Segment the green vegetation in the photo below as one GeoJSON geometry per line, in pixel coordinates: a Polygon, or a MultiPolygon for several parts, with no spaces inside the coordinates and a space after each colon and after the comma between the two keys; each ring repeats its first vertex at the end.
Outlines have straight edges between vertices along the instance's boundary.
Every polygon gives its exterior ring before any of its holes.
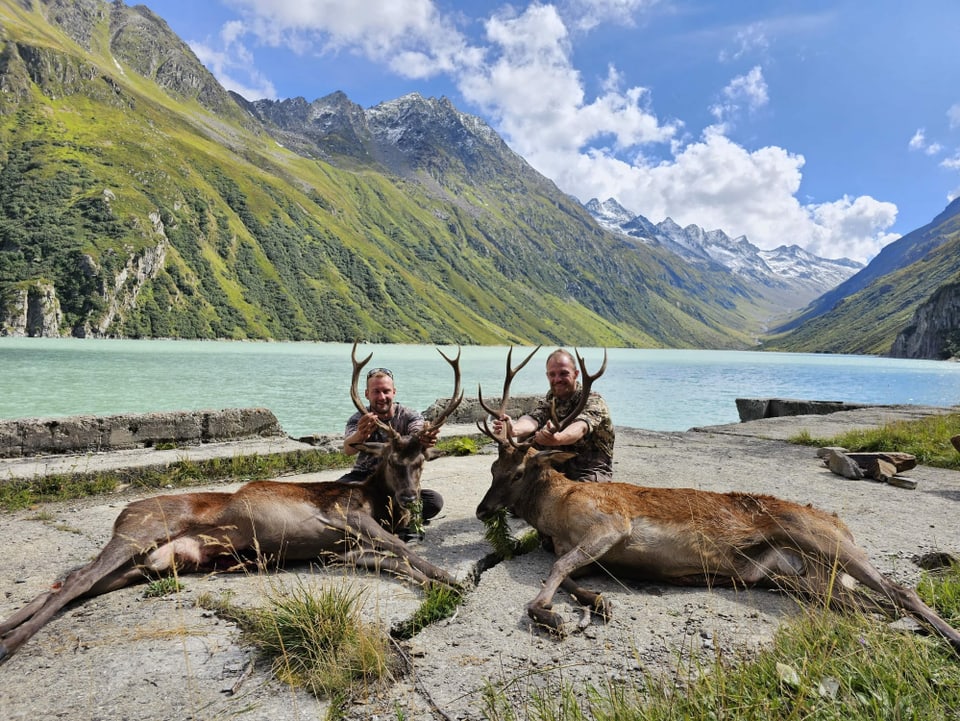
{"type": "Polygon", "coordinates": [[[113,492],[128,484],[148,490],[187,487],[207,482],[261,480],[294,473],[311,473],[329,469],[350,467],[354,459],[341,453],[322,453],[318,451],[295,451],[268,455],[249,455],[193,461],[181,460],[163,469],[128,469],[92,474],[62,474],[36,477],[32,479],[12,479],[0,483],[0,510],[13,511],[46,502],[61,501],[113,492]]]}
{"type": "Polygon", "coordinates": [[[342,706],[352,697],[368,692],[371,686],[390,678],[396,668],[389,637],[379,627],[365,623],[360,616],[364,595],[346,583],[334,586],[313,587],[299,580],[293,588],[276,587],[268,592],[266,606],[254,609],[242,609],[231,603],[229,598],[215,599],[206,594],[197,599],[198,605],[236,622],[271,664],[278,679],[290,685],[305,688],[317,696],[331,699],[335,706],[342,706]]]}
{"type": "Polygon", "coordinates": [[[456,611],[463,599],[463,591],[440,584],[432,584],[425,589],[425,596],[421,604],[411,618],[397,625],[391,632],[392,637],[401,640],[410,639],[430,624],[450,617],[456,611]]]}
{"type": "MultiPolygon", "coordinates": [[[[889,353],[898,334],[909,326],[919,305],[927,301],[940,289],[957,282],[960,277],[960,224],[954,216],[937,229],[940,245],[900,270],[887,273],[857,292],[843,298],[823,314],[804,322],[793,330],[764,339],[763,348],[769,350],[799,352],[818,352],[883,355],[889,353]]],[[[956,346],[956,337],[947,337],[941,354],[944,359],[951,357],[956,346]]]]}
{"type": "Polygon", "coordinates": [[[585,210],[543,178],[517,163],[502,144],[491,142],[473,168],[445,147],[436,148],[434,165],[403,174],[350,156],[336,157],[339,167],[314,159],[329,154],[307,147],[309,159],[278,145],[216,83],[176,37],[147,11],[111,3],[83,16],[58,15],[60,28],[14,4],[5,18],[0,47],[0,73],[6,89],[0,100],[0,324],[6,321],[24,291],[38,299],[53,290],[61,308],[60,333],[90,336],[162,337],[443,343],[548,343],[638,347],[750,347],[761,311],[752,295],[728,275],[689,266],[659,248],[628,244],[596,229],[585,210]],[[96,39],[85,54],[63,34],[85,33],[96,39]],[[167,53],[184,58],[177,78],[165,76],[167,53]]]}
{"type": "MultiPolygon", "coordinates": [[[[712,721],[723,719],[746,721],[776,719],[814,721],[873,721],[892,719],[956,719],[960,703],[960,666],[953,651],[938,639],[909,633],[898,633],[863,615],[840,615],[820,610],[812,610],[780,628],[771,647],[750,660],[723,657],[720,653],[712,663],[690,667],[671,677],[650,671],[641,683],[576,689],[566,684],[531,693],[520,707],[509,699],[506,688],[522,681],[514,678],[502,685],[489,684],[484,693],[484,715],[492,721],[712,721]]],[[[960,590],[960,568],[955,566],[943,576],[930,577],[925,583],[931,590],[928,600],[950,597],[955,601],[960,590]]],[[[949,609],[939,608],[948,617],[949,609]]]]}
{"type": "Polygon", "coordinates": [[[147,584],[143,594],[145,598],[156,598],[177,593],[184,589],[177,576],[167,576],[152,581],[147,584]]]}
{"type": "Polygon", "coordinates": [[[960,456],[949,440],[960,433],[960,414],[951,413],[928,416],[915,421],[896,421],[880,427],[849,431],[833,438],[813,438],[806,430],[788,440],[794,443],[816,447],[839,446],[854,452],[890,452],[897,451],[915,455],[919,464],[956,470],[960,470],[960,456]]]}

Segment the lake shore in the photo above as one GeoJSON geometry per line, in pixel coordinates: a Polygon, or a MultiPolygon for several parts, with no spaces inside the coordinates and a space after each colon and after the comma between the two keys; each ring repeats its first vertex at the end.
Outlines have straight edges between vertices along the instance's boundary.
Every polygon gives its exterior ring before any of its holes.
{"type": "MultiPolygon", "coordinates": [[[[265,595],[299,584],[348,584],[365,594],[364,617],[388,627],[409,617],[420,601],[419,591],[402,582],[348,569],[297,568],[270,575],[186,576],[179,595],[146,600],[142,587],[129,588],[77,604],[58,616],[0,669],[0,714],[6,719],[68,718],[207,719],[322,719],[327,703],[276,682],[235,626],[194,605],[199,594],[227,595],[240,605],[263,605],[265,595]]],[[[587,584],[614,601],[614,618],[606,625],[596,622],[560,641],[532,629],[523,610],[551,566],[551,555],[539,550],[484,571],[455,616],[430,626],[403,646],[413,670],[349,710],[349,719],[394,718],[399,708],[408,718],[482,718],[481,693],[485,684],[515,680],[509,695],[527,699],[530,689],[561,681],[580,687],[641,679],[641,674],[687,674],[690,662],[744,653],[767,645],[779,624],[797,613],[795,601],[777,593],[670,587],[591,577],[587,584]]],[[[830,473],[811,449],[785,442],[804,430],[815,438],[952,409],[889,405],[821,416],[783,417],[669,433],[618,427],[615,479],[644,485],[769,493],[839,513],[879,569],[904,583],[915,584],[919,571],[911,558],[934,550],[960,554],[960,532],[955,521],[960,502],[960,473],[920,465],[906,474],[918,484],[912,491],[866,480],[851,481],[830,473]]],[[[111,523],[124,505],[137,496],[129,488],[124,492],[4,514],[0,535],[10,552],[0,557],[0,617],[6,617],[70,567],[86,562],[109,539],[111,523]]],[[[443,494],[446,506],[415,551],[460,578],[470,577],[489,550],[473,512],[489,483],[490,451],[473,456],[441,458],[427,465],[422,484],[443,494]]],[[[554,607],[574,627],[582,612],[573,602],[558,594],[554,607]]],[[[341,471],[328,471],[289,480],[333,480],[341,471]]],[[[476,429],[447,427],[444,436],[476,429]]]]}

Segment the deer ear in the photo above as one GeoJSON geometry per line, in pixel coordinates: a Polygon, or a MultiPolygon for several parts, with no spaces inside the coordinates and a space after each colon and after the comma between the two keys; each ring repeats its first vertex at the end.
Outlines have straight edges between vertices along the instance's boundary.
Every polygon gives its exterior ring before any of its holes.
{"type": "Polygon", "coordinates": [[[431,447],[424,450],[423,454],[427,462],[435,459],[446,455],[446,451],[439,450],[434,447],[431,447]]]}
{"type": "Polygon", "coordinates": [[[563,451],[552,449],[538,451],[535,457],[538,463],[542,464],[547,463],[554,464],[564,462],[576,456],[574,452],[563,451]]]}
{"type": "Polygon", "coordinates": [[[362,442],[360,443],[356,443],[350,444],[351,447],[361,451],[375,455],[380,455],[387,444],[383,442],[362,442]]]}

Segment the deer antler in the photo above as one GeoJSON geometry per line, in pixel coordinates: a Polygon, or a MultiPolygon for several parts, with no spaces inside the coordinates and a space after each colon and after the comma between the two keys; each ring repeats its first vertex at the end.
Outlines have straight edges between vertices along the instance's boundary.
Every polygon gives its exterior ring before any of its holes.
{"type": "Polygon", "coordinates": [[[580,355],[579,351],[575,349],[576,358],[581,369],[582,383],[582,391],[576,407],[572,410],[561,420],[556,417],[556,398],[551,407],[551,419],[556,432],[563,430],[577,418],[587,405],[593,382],[604,374],[607,364],[607,351],[605,347],[603,362],[599,370],[593,376],[587,372],[584,358],[580,355]]]}
{"type": "MultiPolygon", "coordinates": [[[[367,414],[369,410],[361,400],[358,389],[358,383],[363,367],[369,362],[372,357],[372,352],[361,361],[357,361],[356,353],[358,341],[355,341],[352,348],[351,357],[353,368],[351,384],[351,398],[357,410],[363,415],[367,414]]],[[[400,434],[390,425],[377,418],[376,422],[378,426],[394,438],[399,438],[400,434]]]]}
{"type": "Polygon", "coordinates": [[[444,354],[442,350],[437,349],[440,354],[454,370],[454,390],[450,400],[438,416],[426,427],[422,433],[428,430],[435,430],[444,424],[448,418],[459,405],[463,399],[463,392],[461,389],[461,371],[459,365],[461,349],[458,345],[458,350],[455,358],[451,358],[444,354]]]}
{"type": "MultiPolygon", "coordinates": [[[[495,418],[503,419],[508,402],[510,386],[515,375],[526,365],[543,345],[538,345],[526,358],[515,367],[512,367],[512,345],[508,351],[505,378],[499,409],[493,409],[486,404],[482,396],[482,387],[478,386],[478,402],[488,415],[495,418]]],[[[480,430],[495,441],[501,443],[505,440],[514,446],[518,447],[512,438],[512,433],[510,422],[506,420],[506,427],[505,438],[500,438],[490,429],[486,417],[482,422],[478,421],[477,425],[480,430]]]]}

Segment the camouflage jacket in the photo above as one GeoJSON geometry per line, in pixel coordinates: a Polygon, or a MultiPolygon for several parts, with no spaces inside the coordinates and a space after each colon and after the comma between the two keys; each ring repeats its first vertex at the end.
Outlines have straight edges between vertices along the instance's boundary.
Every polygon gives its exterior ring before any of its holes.
{"type": "MultiPolygon", "coordinates": [[[[573,480],[586,481],[612,481],[612,467],[615,433],[609,410],[605,401],[597,392],[591,392],[585,408],[577,418],[587,423],[589,431],[573,445],[553,448],[577,453],[576,457],[555,467],[573,480]]],[[[529,415],[536,420],[539,428],[544,426],[551,417],[551,407],[555,399],[551,390],[529,415]]],[[[582,389],[579,383],[575,392],[568,400],[557,402],[556,414],[561,419],[575,407],[581,397],[582,389]]]]}

